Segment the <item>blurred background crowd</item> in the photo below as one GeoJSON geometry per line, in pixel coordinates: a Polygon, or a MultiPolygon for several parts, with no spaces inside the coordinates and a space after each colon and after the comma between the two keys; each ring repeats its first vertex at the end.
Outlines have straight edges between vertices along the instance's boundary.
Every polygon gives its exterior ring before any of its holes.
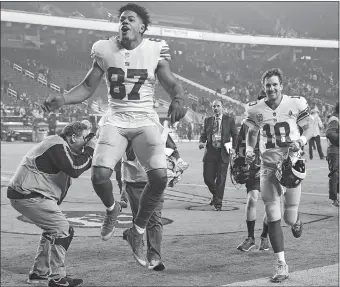
{"type": "MultiPolygon", "coordinates": [[[[339,94],[339,58],[338,49],[239,44],[212,42],[166,37],[160,37],[167,41],[170,47],[172,56],[171,66],[185,90],[190,109],[189,116],[176,125],[176,133],[180,139],[195,139],[199,135],[204,117],[212,114],[211,102],[222,94],[235,101],[224,100],[225,112],[234,116],[239,126],[244,113],[244,103],[255,100],[261,91],[261,77],[265,70],[278,66],[284,73],[284,90],[286,94],[304,96],[312,108],[318,112],[321,120],[325,123],[339,94]]],[[[36,140],[34,133],[44,128],[51,134],[57,132],[59,123],[64,123],[75,120],[90,119],[95,125],[107,102],[107,93],[104,79],[91,100],[81,105],[64,107],[55,113],[44,114],[39,107],[45,97],[52,93],[61,93],[72,88],[82,80],[91,64],[90,51],[94,42],[116,35],[111,32],[86,31],[81,29],[68,29],[60,27],[34,25],[1,21],[1,112],[2,140],[13,132],[14,121],[22,124],[21,130],[34,131],[32,140],[36,140]]],[[[338,40],[339,31],[337,3],[305,2],[240,2],[214,2],[208,12],[205,3],[179,2],[144,2],[146,8],[150,10],[154,25],[211,31],[217,33],[293,38],[324,39],[338,40]]],[[[1,2],[1,8],[56,16],[99,19],[109,22],[117,22],[116,11],[124,2],[84,2],[80,5],[76,2],[1,2]]],[[[166,109],[170,98],[161,87],[157,85],[155,96],[155,109],[166,109]]]]}

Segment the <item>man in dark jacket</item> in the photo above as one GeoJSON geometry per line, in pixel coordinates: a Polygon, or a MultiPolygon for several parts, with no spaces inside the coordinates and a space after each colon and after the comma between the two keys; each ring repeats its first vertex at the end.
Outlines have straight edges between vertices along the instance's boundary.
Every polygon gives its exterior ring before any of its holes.
{"type": "Polygon", "coordinates": [[[237,131],[234,119],[231,117],[223,113],[223,104],[221,100],[215,100],[213,103],[213,108],[214,116],[206,118],[204,121],[204,127],[200,137],[199,148],[201,149],[205,147],[205,153],[203,159],[203,175],[205,183],[208,187],[212,195],[209,205],[214,205],[216,211],[221,211],[226,179],[229,164],[230,154],[235,147],[237,136],[237,131]]]}
{"type": "Polygon", "coordinates": [[[339,191],[339,102],[337,102],[335,107],[334,112],[328,120],[327,125],[326,132],[326,136],[328,140],[327,159],[330,173],[329,174],[329,197],[332,201],[332,205],[339,208],[339,201],[338,197],[339,191]]]}
{"type": "Polygon", "coordinates": [[[8,186],[7,195],[13,208],[26,217],[43,230],[32,269],[29,275],[28,283],[39,283],[49,279],[48,287],[68,286],[72,287],[81,285],[83,280],[66,277],[65,259],[66,253],[74,236],[74,230],[59,207],[66,195],[71,183],[71,178],[77,178],[91,166],[96,139],[90,135],[86,125],[80,122],[75,122],[66,126],[60,135],[53,135],[48,137],[33,148],[24,156],[8,186]]]}

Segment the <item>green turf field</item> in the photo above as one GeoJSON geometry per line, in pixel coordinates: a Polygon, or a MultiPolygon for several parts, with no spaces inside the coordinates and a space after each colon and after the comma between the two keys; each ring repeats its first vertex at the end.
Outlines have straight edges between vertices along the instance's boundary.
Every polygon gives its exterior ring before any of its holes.
{"type": "MultiPolygon", "coordinates": [[[[273,274],[274,255],[271,248],[268,252],[255,250],[245,253],[235,249],[247,235],[244,212],[246,197],[245,188],[236,189],[232,184],[228,175],[222,212],[216,212],[208,204],[210,196],[202,177],[202,161],[203,151],[198,149],[198,143],[179,143],[178,147],[183,159],[189,162],[190,167],[184,174],[181,182],[174,187],[166,190],[163,215],[164,219],[163,258],[166,268],[164,272],[147,271],[135,263],[127,243],[122,238],[123,229],[131,225],[131,216],[129,208],[123,210],[113,239],[103,243],[100,238],[100,226],[104,209],[99,199],[92,190],[89,170],[78,179],[73,180],[73,184],[61,208],[75,228],[75,237],[68,251],[66,262],[68,273],[84,279],[84,286],[217,286],[231,284],[235,286],[255,286],[272,285],[267,278],[273,274]]],[[[317,152],[314,150],[314,161],[307,161],[307,177],[303,183],[303,192],[300,207],[301,219],[305,222],[303,236],[299,239],[294,239],[290,229],[284,223],[285,249],[286,259],[290,272],[290,277],[286,282],[275,285],[306,286],[338,286],[339,264],[339,220],[338,209],[332,206],[328,196],[328,170],[326,161],[318,159],[317,152]]],[[[1,143],[1,286],[27,286],[26,280],[32,264],[41,230],[22,218],[18,219],[19,214],[9,205],[6,196],[6,186],[22,157],[34,145],[26,143],[1,143]]],[[[263,205],[261,198],[258,203],[255,237],[258,245],[262,227],[263,205]]],[[[114,181],[114,194],[119,199],[118,188],[114,181]]]]}

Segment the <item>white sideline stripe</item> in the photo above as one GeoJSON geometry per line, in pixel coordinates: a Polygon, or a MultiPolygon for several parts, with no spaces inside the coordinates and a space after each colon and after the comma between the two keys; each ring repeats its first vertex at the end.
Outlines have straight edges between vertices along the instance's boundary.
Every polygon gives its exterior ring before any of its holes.
{"type": "MultiPolygon", "coordinates": [[[[175,185],[182,186],[186,186],[203,187],[208,187],[205,185],[198,184],[184,183],[178,183],[175,185]]],[[[328,196],[328,194],[313,193],[303,192],[301,193],[304,195],[322,196],[328,196]]],[[[1,171],[1,173],[10,174],[14,174],[14,172],[12,171],[1,171]]],[[[79,178],[87,179],[91,179],[91,177],[87,176],[80,176],[79,178]]],[[[229,188],[227,187],[224,189],[229,190],[234,190],[234,188],[229,188]]],[[[111,180],[116,181],[113,177],[111,180]]]]}
{"type": "MultiPolygon", "coordinates": [[[[181,140],[180,142],[189,142],[189,140],[188,139],[185,139],[181,140]]],[[[192,139],[191,142],[199,142],[199,140],[197,139],[192,139]]],[[[328,138],[324,137],[320,137],[320,139],[326,140],[328,138]]],[[[174,139],[175,142],[178,142],[180,141],[178,140],[179,139],[174,139]]]]}
{"type": "Polygon", "coordinates": [[[292,272],[289,273],[289,278],[281,283],[273,283],[269,281],[269,277],[267,277],[251,280],[232,283],[231,284],[221,285],[222,286],[284,286],[338,286],[339,264],[331,265],[304,270],[292,272]]]}

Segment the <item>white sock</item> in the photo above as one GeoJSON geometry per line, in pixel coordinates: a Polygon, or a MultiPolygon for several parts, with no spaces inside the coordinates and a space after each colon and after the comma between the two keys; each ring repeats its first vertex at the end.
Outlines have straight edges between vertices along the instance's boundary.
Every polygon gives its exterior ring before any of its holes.
{"type": "Polygon", "coordinates": [[[146,230],[140,227],[135,224],[134,225],[139,234],[144,234],[145,231],[146,230]]]}
{"type": "Polygon", "coordinates": [[[114,203],[111,207],[107,208],[107,211],[112,211],[113,210],[115,206],[115,201],[114,203]]]}
{"type": "Polygon", "coordinates": [[[281,261],[285,263],[286,263],[284,253],[284,251],[276,253],[275,254],[275,255],[277,259],[277,261],[281,261]]]}

